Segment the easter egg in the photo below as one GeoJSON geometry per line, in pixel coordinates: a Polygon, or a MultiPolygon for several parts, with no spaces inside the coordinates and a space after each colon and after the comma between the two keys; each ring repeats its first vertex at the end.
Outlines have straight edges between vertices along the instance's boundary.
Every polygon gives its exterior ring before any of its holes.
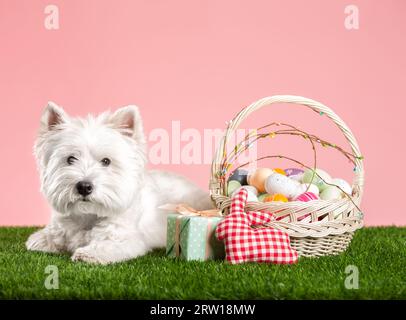
{"type": "Polygon", "coordinates": [[[310,192],[314,194],[319,195],[319,190],[317,186],[313,184],[306,183],[302,183],[300,186],[300,193],[310,192]]]}
{"type": "Polygon", "coordinates": [[[247,180],[249,185],[255,187],[258,191],[262,193],[265,192],[265,187],[264,187],[266,179],[275,172],[268,168],[259,168],[254,171],[248,174],[247,180]]]}
{"type": "Polygon", "coordinates": [[[247,181],[248,171],[244,169],[236,169],[228,179],[228,181],[237,181],[241,184],[239,185],[247,185],[248,183],[247,181]]]}
{"type": "Polygon", "coordinates": [[[348,182],[342,179],[336,178],[334,179],[333,179],[331,183],[335,185],[340,187],[346,194],[351,195],[352,193],[352,189],[348,182]]]}
{"type": "MultiPolygon", "coordinates": [[[[314,200],[318,200],[319,199],[317,195],[311,192],[306,192],[298,196],[295,200],[298,201],[306,202],[314,200]]],[[[301,221],[307,217],[311,215],[309,214],[304,214],[306,215],[297,218],[298,221],[301,221]]]]}
{"type": "Polygon", "coordinates": [[[263,202],[266,197],[271,196],[267,193],[263,193],[258,196],[258,201],[263,202]]]}
{"type": "Polygon", "coordinates": [[[300,182],[302,181],[303,173],[304,175],[304,170],[296,168],[290,168],[283,170],[285,171],[287,176],[292,179],[300,182]]]}
{"type": "Polygon", "coordinates": [[[313,200],[317,200],[320,198],[317,195],[311,192],[306,192],[298,196],[295,200],[298,201],[307,202],[313,200]]]}
{"type": "Polygon", "coordinates": [[[230,180],[228,183],[227,188],[227,193],[229,196],[233,194],[234,191],[241,187],[241,185],[239,181],[234,180],[230,180]]]}
{"type": "Polygon", "coordinates": [[[302,174],[304,173],[304,170],[296,168],[287,168],[289,169],[285,169],[284,171],[288,177],[302,174]]]}
{"type": "Polygon", "coordinates": [[[285,171],[283,169],[279,168],[274,168],[273,171],[280,174],[285,175],[286,175],[285,171]]]}
{"type": "Polygon", "coordinates": [[[320,198],[324,200],[340,199],[342,195],[342,192],[337,187],[333,186],[327,186],[320,194],[320,198]]]}
{"type": "Polygon", "coordinates": [[[282,202],[288,202],[288,199],[282,194],[276,194],[272,195],[269,195],[262,201],[267,202],[273,202],[277,201],[282,202]]]}
{"type": "Polygon", "coordinates": [[[331,183],[332,179],[328,173],[321,169],[317,169],[314,171],[318,174],[315,174],[313,169],[306,169],[303,175],[302,182],[305,183],[311,183],[316,185],[319,189],[319,191],[323,191],[328,185],[325,183],[331,183]]]}
{"type": "Polygon", "coordinates": [[[247,202],[258,202],[258,200],[257,196],[252,193],[249,192],[248,195],[247,202]]]}
{"type": "Polygon", "coordinates": [[[258,192],[255,187],[249,186],[241,186],[241,187],[237,189],[233,192],[232,197],[238,193],[241,189],[243,189],[247,190],[248,195],[247,198],[247,202],[258,202],[258,197],[257,199],[258,192]]]}
{"type": "Polygon", "coordinates": [[[240,188],[243,188],[247,190],[249,192],[250,192],[256,196],[258,196],[259,193],[257,189],[253,186],[245,185],[247,186],[243,186],[240,188]]]}
{"type": "Polygon", "coordinates": [[[270,194],[281,194],[290,199],[294,198],[296,196],[300,193],[300,183],[296,181],[291,179],[288,177],[277,173],[273,173],[275,174],[269,176],[266,180],[265,185],[266,192],[270,194]]]}

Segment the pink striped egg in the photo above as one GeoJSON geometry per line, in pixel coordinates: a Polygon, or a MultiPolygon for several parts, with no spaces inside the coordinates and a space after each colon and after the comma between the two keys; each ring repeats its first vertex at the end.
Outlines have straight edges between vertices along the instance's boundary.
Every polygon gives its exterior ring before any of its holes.
{"type": "MultiPolygon", "coordinates": [[[[317,195],[311,192],[306,192],[298,196],[295,200],[298,201],[307,202],[313,200],[317,200],[319,199],[317,195]]],[[[309,214],[307,214],[303,216],[298,218],[298,221],[301,221],[307,217],[311,215],[309,214]]]]}
{"type": "Polygon", "coordinates": [[[306,192],[298,196],[295,200],[298,201],[307,202],[313,200],[317,200],[319,199],[317,195],[311,192],[306,192]]]}

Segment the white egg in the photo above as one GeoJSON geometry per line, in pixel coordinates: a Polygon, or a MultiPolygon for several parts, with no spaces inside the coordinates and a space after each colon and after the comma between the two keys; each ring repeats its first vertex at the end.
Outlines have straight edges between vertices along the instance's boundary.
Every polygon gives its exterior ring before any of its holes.
{"type": "Polygon", "coordinates": [[[318,196],[320,192],[319,193],[319,189],[316,185],[307,183],[302,183],[299,187],[300,193],[299,195],[306,192],[310,192],[318,196]]]}
{"type": "Polygon", "coordinates": [[[266,192],[272,195],[277,193],[282,194],[288,198],[291,199],[300,194],[300,182],[293,180],[286,176],[278,173],[274,173],[266,179],[265,186],[266,192]]]}
{"type": "Polygon", "coordinates": [[[248,186],[243,186],[239,188],[238,188],[232,193],[232,197],[238,193],[241,189],[243,189],[247,190],[248,194],[247,201],[250,202],[257,202],[258,200],[258,196],[257,198],[258,192],[258,191],[255,187],[246,185],[248,186]]]}
{"type": "Polygon", "coordinates": [[[259,201],[256,195],[250,192],[248,192],[247,202],[257,202],[259,201]]]}
{"type": "Polygon", "coordinates": [[[258,195],[258,190],[253,186],[245,185],[247,186],[243,186],[240,188],[243,188],[247,190],[249,192],[250,192],[256,196],[258,195]]]}
{"type": "Polygon", "coordinates": [[[320,198],[323,200],[329,200],[336,199],[340,199],[342,195],[342,193],[337,187],[333,186],[327,186],[320,194],[320,198]]]}
{"type": "Polygon", "coordinates": [[[352,189],[348,182],[342,179],[336,178],[334,179],[333,179],[331,183],[340,187],[346,194],[351,195],[352,193],[352,189]]]}

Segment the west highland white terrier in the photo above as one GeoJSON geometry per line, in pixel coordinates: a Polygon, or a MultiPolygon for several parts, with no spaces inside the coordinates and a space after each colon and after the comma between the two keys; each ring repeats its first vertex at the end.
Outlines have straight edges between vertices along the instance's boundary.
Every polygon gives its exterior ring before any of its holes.
{"type": "Polygon", "coordinates": [[[185,178],[173,173],[146,169],[146,142],[141,118],[137,107],[132,105],[121,108],[114,113],[106,112],[94,117],[90,115],[86,118],[72,118],[60,107],[50,102],[44,111],[41,119],[40,130],[34,148],[41,180],[41,190],[52,207],[51,219],[47,226],[31,235],[26,243],[26,249],[53,253],[70,252],[72,261],[83,261],[91,263],[106,264],[128,260],[144,254],[154,248],[164,247],[166,240],[166,213],[157,208],[166,203],[186,203],[198,209],[213,208],[209,195],[185,178]]]}

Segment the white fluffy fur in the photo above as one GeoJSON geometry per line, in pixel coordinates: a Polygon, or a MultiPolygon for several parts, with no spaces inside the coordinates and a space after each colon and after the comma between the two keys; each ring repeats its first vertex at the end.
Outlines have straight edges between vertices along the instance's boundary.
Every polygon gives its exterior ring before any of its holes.
{"type": "Polygon", "coordinates": [[[164,203],[187,203],[199,209],[211,207],[209,195],[184,178],[173,173],[146,170],[146,146],[141,119],[137,106],[125,106],[114,113],[107,112],[95,117],[89,115],[86,119],[69,117],[64,110],[53,103],[49,103],[42,116],[39,134],[34,148],[41,180],[41,190],[52,207],[51,222],[43,229],[31,235],[25,245],[30,250],[49,252],[70,252],[74,261],[105,264],[128,260],[144,254],[154,248],[165,246],[166,236],[166,213],[157,208],[164,203]],[[75,185],[82,180],[92,181],[95,190],[85,199],[76,191],[75,185]],[[111,164],[105,168],[100,161],[104,158],[111,158],[111,164]],[[67,159],[70,155],[78,159],[69,165],[67,159]]]}

